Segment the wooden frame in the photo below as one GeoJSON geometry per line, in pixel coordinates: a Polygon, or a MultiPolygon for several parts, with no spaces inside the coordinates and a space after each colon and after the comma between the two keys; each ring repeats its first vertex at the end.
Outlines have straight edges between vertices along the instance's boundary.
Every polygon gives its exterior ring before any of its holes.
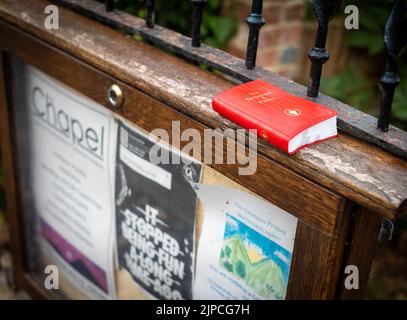
{"type": "MultiPolygon", "coordinates": [[[[27,289],[34,297],[50,298],[30,274],[26,258],[25,226],[19,175],[16,133],[23,129],[16,126],[13,113],[11,57],[15,57],[39,69],[99,103],[108,107],[106,93],[111,84],[118,83],[126,96],[123,107],[114,111],[149,132],[158,127],[170,130],[172,120],[179,120],[182,128],[194,128],[201,131],[207,128],[237,128],[234,124],[213,113],[210,107],[210,99],[216,93],[231,86],[228,81],[150,46],[136,41],[67,10],[60,10],[63,27],[58,31],[45,30],[42,25],[44,1],[36,0],[29,3],[11,4],[7,1],[0,1],[0,113],[1,147],[4,159],[7,211],[11,232],[16,284],[27,289]],[[20,12],[27,15],[21,18],[20,12]]],[[[407,186],[407,165],[404,161],[377,148],[341,134],[338,139],[308,149],[291,158],[264,142],[259,142],[258,171],[254,176],[240,177],[235,166],[225,165],[210,165],[216,170],[235,182],[295,215],[299,220],[287,296],[290,299],[308,299],[359,298],[363,296],[379,230],[381,217],[392,219],[406,211],[407,186]],[[361,281],[360,289],[349,291],[343,288],[343,269],[349,263],[359,266],[361,281]]]]}

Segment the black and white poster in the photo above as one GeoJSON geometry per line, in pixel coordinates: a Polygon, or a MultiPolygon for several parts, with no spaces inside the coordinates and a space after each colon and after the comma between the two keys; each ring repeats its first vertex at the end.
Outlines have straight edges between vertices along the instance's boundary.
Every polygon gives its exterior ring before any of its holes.
{"type": "MultiPolygon", "coordinates": [[[[179,164],[169,163],[153,163],[150,159],[150,150],[158,144],[140,131],[130,127],[119,120],[118,127],[118,138],[116,154],[116,169],[115,194],[118,258],[119,266],[129,272],[136,283],[152,296],[158,299],[192,299],[194,271],[195,231],[195,215],[197,196],[190,182],[198,183],[201,177],[202,165],[198,163],[189,161],[184,155],[177,154],[180,160],[179,164]]],[[[161,145],[160,152],[168,152],[171,156],[175,151],[171,151],[165,146],[161,145]]]]}

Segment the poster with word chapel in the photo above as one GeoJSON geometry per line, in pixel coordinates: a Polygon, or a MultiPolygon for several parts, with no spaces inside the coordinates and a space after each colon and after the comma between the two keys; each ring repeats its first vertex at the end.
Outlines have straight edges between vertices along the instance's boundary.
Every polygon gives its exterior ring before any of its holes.
{"type": "Polygon", "coordinates": [[[106,299],[115,298],[115,287],[114,283],[112,230],[114,225],[114,208],[112,194],[112,183],[109,157],[111,150],[112,117],[107,109],[33,67],[24,64],[21,75],[23,84],[27,119],[27,140],[30,152],[28,156],[32,209],[37,214],[36,225],[39,234],[37,238],[45,261],[58,267],[60,273],[73,285],[83,298],[106,299]]]}
{"type": "Polygon", "coordinates": [[[202,165],[191,160],[175,151],[169,150],[166,146],[158,144],[142,132],[119,121],[118,128],[115,193],[117,240],[117,250],[119,266],[131,275],[134,281],[151,297],[159,299],[192,299],[194,271],[195,237],[195,215],[197,196],[193,189],[191,183],[198,183],[201,177],[202,165]],[[170,163],[163,161],[152,161],[150,156],[152,149],[158,146],[160,150],[155,153],[163,159],[169,159],[170,163]]]}

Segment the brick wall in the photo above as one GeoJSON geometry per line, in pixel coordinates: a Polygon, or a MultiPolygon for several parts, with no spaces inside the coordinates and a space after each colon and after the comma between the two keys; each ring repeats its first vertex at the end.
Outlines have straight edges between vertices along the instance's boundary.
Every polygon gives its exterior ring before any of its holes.
{"type": "MultiPolygon", "coordinates": [[[[305,4],[305,0],[265,0],[263,6],[263,15],[266,21],[266,25],[261,29],[259,41],[259,48],[257,58],[257,65],[265,67],[290,79],[294,79],[301,78],[300,73],[302,72],[301,63],[303,60],[303,44],[305,4]]],[[[239,57],[244,58],[246,51],[248,32],[248,28],[245,20],[250,13],[252,0],[226,0],[224,8],[225,13],[232,14],[240,21],[238,30],[235,36],[228,45],[227,51],[239,57]]]]}

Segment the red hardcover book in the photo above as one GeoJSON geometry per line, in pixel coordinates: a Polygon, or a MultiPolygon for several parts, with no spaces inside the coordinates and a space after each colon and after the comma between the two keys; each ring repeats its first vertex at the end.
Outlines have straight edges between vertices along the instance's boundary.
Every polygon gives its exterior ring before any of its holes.
{"type": "Polygon", "coordinates": [[[303,147],[337,136],[336,116],[337,112],[314,102],[295,96],[263,80],[256,80],[229,89],[219,94],[213,98],[212,103],[213,109],[222,115],[239,125],[247,129],[257,129],[258,136],[269,141],[272,144],[290,154],[293,154],[303,147]]]}

